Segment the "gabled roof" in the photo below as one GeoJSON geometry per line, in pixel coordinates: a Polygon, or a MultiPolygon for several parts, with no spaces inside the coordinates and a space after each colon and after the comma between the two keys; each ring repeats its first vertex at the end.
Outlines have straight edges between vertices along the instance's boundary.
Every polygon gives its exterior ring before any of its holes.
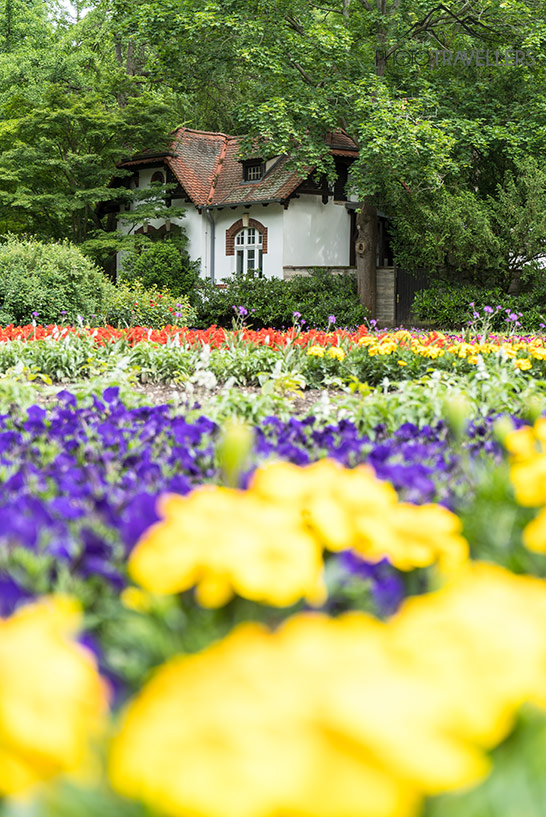
{"type": "MultiPolygon", "coordinates": [[[[163,159],[192,201],[197,207],[261,203],[285,200],[304,181],[304,177],[289,167],[288,156],[279,157],[258,182],[243,182],[241,163],[238,159],[242,138],[220,133],[200,131],[182,127],[175,132],[174,139],[169,151],[163,154],[163,159]]],[[[327,134],[326,141],[334,155],[357,158],[358,149],[352,139],[343,131],[327,134]]],[[[122,166],[132,166],[149,163],[150,157],[144,153],[130,161],[124,162],[122,166]]]]}

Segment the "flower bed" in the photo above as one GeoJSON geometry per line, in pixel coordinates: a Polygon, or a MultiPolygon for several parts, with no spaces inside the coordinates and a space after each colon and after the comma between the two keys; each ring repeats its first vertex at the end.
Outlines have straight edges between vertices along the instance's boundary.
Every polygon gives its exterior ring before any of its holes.
{"type": "MultiPolygon", "coordinates": [[[[17,417],[12,412],[0,418],[0,548],[4,579],[9,579],[13,592],[2,597],[2,610],[7,613],[17,598],[12,576],[18,576],[22,595],[54,591],[61,581],[67,587],[91,580],[99,593],[104,582],[116,591],[126,584],[125,559],[144,529],[157,520],[156,499],[165,492],[184,494],[201,484],[218,482],[221,476],[218,460],[219,426],[197,412],[189,420],[168,406],[128,408],[119,400],[118,389],[110,388],[87,408],[78,408],[73,394],[60,392],[58,405],[49,411],[34,405],[17,417]],[[25,562],[36,560],[36,570],[25,562]]],[[[252,447],[241,478],[243,486],[247,485],[256,466],[275,457],[303,466],[329,456],[348,468],[368,461],[380,479],[391,482],[402,499],[419,504],[439,500],[452,507],[458,481],[462,478],[460,453],[455,450],[444,422],[421,428],[407,422],[391,436],[383,426],[376,427],[372,440],[349,421],[325,423],[310,419],[282,421],[270,416],[254,427],[252,447]]],[[[491,437],[491,423],[470,426],[465,448],[475,455],[500,456],[500,449],[491,437]]]]}
{"type": "Polygon", "coordinates": [[[439,333],[381,332],[370,332],[363,326],[356,332],[312,332],[262,330],[258,332],[242,329],[230,332],[213,327],[203,332],[172,327],[156,330],[141,328],[115,330],[110,328],[38,327],[6,327],[0,338],[0,373],[26,374],[63,382],[114,372],[118,377],[122,372],[140,382],[183,383],[204,378],[205,382],[260,386],[268,379],[272,389],[282,393],[305,388],[358,388],[360,383],[375,386],[385,381],[408,381],[428,375],[433,371],[475,376],[482,379],[500,372],[503,377],[514,375],[529,378],[546,377],[546,347],[543,337],[456,337],[439,333]]]}
{"type": "MultiPolygon", "coordinates": [[[[535,755],[546,734],[546,717],[540,713],[546,682],[546,583],[542,580],[468,558],[488,555],[471,524],[495,528],[492,504],[511,520],[510,530],[496,528],[490,537],[499,558],[514,558],[520,572],[545,575],[546,531],[543,519],[546,491],[542,477],[546,420],[511,432],[499,422],[450,436],[445,425],[400,428],[391,440],[380,427],[375,439],[361,437],[349,422],[323,427],[314,422],[264,423],[255,436],[235,425],[218,441],[218,428],[206,419],[190,422],[166,408],[126,410],[112,389],[90,408],[78,409],[70,394],[49,414],[34,406],[24,418],[2,417],[3,477],[12,518],[19,518],[18,500],[34,497],[31,541],[17,545],[9,533],[3,542],[4,571],[18,609],[0,627],[0,700],[11,717],[0,721],[4,762],[0,770],[3,817],[18,814],[20,793],[40,817],[110,813],[182,817],[193,809],[206,817],[304,813],[312,817],[398,817],[478,814],[484,798],[498,814],[509,791],[520,791],[524,757],[535,755]],[[70,508],[86,510],[73,516],[74,561],[67,570],[60,532],[39,541],[49,513],[70,517],[70,508]],[[97,542],[109,540],[123,511],[123,492],[135,514],[134,541],[117,539],[108,554],[97,552],[97,542]],[[57,596],[25,605],[17,592],[24,569],[28,580],[46,577],[57,596]],[[143,525],[144,499],[134,491],[139,480],[164,496],[143,525]],[[103,774],[85,775],[90,747],[100,745],[109,759],[103,774]],[[110,723],[114,741],[103,743],[109,705],[115,712],[123,704],[125,716],[110,723]],[[449,500],[463,517],[430,500],[432,490],[449,500]],[[361,461],[365,459],[400,486],[398,491],[361,461]],[[64,507],[55,506],[56,483],[68,493],[64,507]],[[77,604],[58,591],[78,596],[87,616],[81,621],[77,604]],[[244,482],[245,491],[216,484],[226,479],[244,482]],[[256,463],[281,452],[284,459],[255,467],[256,463]],[[523,702],[531,706],[512,735],[523,702]],[[43,572],[53,554],[58,572],[43,572]],[[89,533],[76,540],[82,517],[89,533]],[[490,435],[504,438],[507,456],[490,435]],[[53,779],[45,790],[32,786],[53,779]],[[469,479],[477,492],[468,497],[469,479]]],[[[541,770],[525,770],[524,797],[539,809],[545,788],[541,770]]]]}
{"type": "Polygon", "coordinates": [[[78,329],[64,337],[13,339],[0,344],[0,364],[22,381],[44,372],[112,371],[123,385],[79,398],[68,391],[57,392],[51,405],[13,406],[0,417],[0,600],[0,717],[0,817],[20,815],[19,794],[36,817],[94,817],[99,813],[136,817],[341,817],[463,817],[502,813],[514,790],[537,815],[546,797],[546,779],[538,762],[546,739],[543,691],[546,687],[546,452],[543,383],[533,375],[543,367],[541,339],[472,342],[438,335],[385,334],[285,336],[273,347],[237,332],[219,343],[142,337],[102,338],[78,329]],[[193,385],[210,377],[260,382],[263,390],[246,396],[227,388],[205,406],[138,405],[130,383],[149,377],[172,383],[176,374],[193,385]],[[295,416],[287,393],[326,382],[331,390],[309,415],[295,416]],[[107,758],[107,768],[89,775],[89,746],[107,758]],[[238,413],[251,423],[225,420],[238,413]]]}

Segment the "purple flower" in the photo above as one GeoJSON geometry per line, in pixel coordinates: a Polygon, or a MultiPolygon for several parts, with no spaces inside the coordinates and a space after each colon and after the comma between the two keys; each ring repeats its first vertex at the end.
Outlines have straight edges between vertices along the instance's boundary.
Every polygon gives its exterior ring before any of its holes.
{"type": "Polygon", "coordinates": [[[481,316],[480,315],[478,312],[474,312],[473,315],[474,318],[477,319],[481,316]]]}
{"type": "Polygon", "coordinates": [[[475,304],[474,302],[470,302],[469,305],[469,307],[474,308],[475,304]]]}
{"type": "Polygon", "coordinates": [[[332,315],[330,315],[328,319],[329,323],[334,324],[336,323],[336,316],[332,315]]]}
{"type": "Polygon", "coordinates": [[[301,317],[301,313],[297,311],[293,312],[293,316],[296,320],[297,319],[301,317]]]}
{"type": "Polygon", "coordinates": [[[515,313],[510,313],[509,316],[509,320],[513,321],[517,321],[518,315],[515,313]]]}
{"type": "Polygon", "coordinates": [[[493,308],[489,306],[485,306],[483,311],[488,314],[492,314],[494,312],[493,308]]]}
{"type": "Polygon", "coordinates": [[[0,574],[0,616],[6,616],[12,614],[19,604],[30,599],[31,594],[19,585],[11,576],[0,574]]]}
{"type": "Polygon", "coordinates": [[[35,318],[39,316],[39,312],[37,311],[33,311],[31,316],[35,318]]]}
{"type": "Polygon", "coordinates": [[[377,563],[369,563],[351,551],[345,551],[340,554],[339,563],[347,572],[348,576],[359,576],[370,581],[372,597],[381,615],[390,615],[397,611],[404,596],[404,586],[401,578],[395,568],[385,559],[377,563]]]}

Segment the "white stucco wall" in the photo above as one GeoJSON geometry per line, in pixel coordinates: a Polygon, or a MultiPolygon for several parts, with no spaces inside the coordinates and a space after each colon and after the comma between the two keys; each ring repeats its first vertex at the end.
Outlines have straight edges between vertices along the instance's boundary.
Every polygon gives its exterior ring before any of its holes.
{"type": "Polygon", "coordinates": [[[171,223],[181,226],[185,232],[188,238],[188,250],[190,257],[194,260],[201,259],[201,266],[203,271],[204,259],[203,253],[204,241],[204,228],[203,219],[197,210],[194,206],[182,200],[172,199],[172,205],[180,208],[184,214],[181,218],[172,218],[171,223]]]}
{"type": "Polygon", "coordinates": [[[157,167],[152,168],[144,168],[138,171],[139,177],[139,189],[150,185],[152,176],[157,172],[162,172],[165,179],[166,177],[166,172],[165,168],[157,167]]]}
{"type": "Polygon", "coordinates": [[[331,198],[327,205],[322,204],[321,196],[303,195],[299,198],[291,200],[288,209],[283,211],[284,231],[283,265],[308,267],[315,266],[349,266],[350,250],[350,214],[342,204],[334,204],[331,198]]]}
{"type": "MultiPolygon", "coordinates": [[[[249,208],[240,207],[233,209],[229,207],[210,210],[215,222],[214,263],[215,282],[221,282],[235,272],[235,255],[226,256],[226,231],[246,213],[268,228],[268,251],[263,257],[263,272],[265,277],[283,277],[283,267],[348,266],[350,249],[350,216],[343,204],[334,204],[332,200],[325,206],[319,196],[303,195],[299,198],[292,199],[286,211],[281,204],[253,205],[249,208]]],[[[185,228],[189,241],[188,249],[191,259],[201,259],[201,277],[210,278],[211,264],[210,224],[204,211],[200,213],[194,206],[181,199],[173,199],[173,205],[181,208],[186,215],[182,218],[170,221],[185,228]]],[[[158,169],[140,170],[139,189],[148,186],[152,176],[158,169]]],[[[157,229],[162,225],[163,220],[155,220],[150,223],[157,229]]]]}

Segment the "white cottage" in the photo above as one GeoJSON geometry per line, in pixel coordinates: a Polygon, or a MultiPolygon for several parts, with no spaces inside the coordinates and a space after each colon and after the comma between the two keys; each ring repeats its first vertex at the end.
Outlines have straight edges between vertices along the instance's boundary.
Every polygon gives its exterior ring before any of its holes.
{"type": "Polygon", "coordinates": [[[218,284],[236,271],[260,270],[264,277],[289,277],[304,273],[311,267],[327,267],[340,272],[352,270],[355,264],[355,212],[345,193],[348,168],[358,153],[355,143],[344,131],[328,134],[327,143],[334,157],[338,176],[335,185],[302,177],[289,167],[287,156],[281,156],[265,161],[259,157],[239,161],[240,138],[223,134],[180,128],[175,134],[170,150],[161,154],[146,153],[121,165],[135,172],[130,183],[141,188],[157,182],[176,185],[170,195],[172,204],[186,211],[183,219],[163,222],[157,220],[140,229],[161,234],[170,230],[173,224],[181,223],[188,235],[190,257],[201,260],[201,275],[218,284]]]}

